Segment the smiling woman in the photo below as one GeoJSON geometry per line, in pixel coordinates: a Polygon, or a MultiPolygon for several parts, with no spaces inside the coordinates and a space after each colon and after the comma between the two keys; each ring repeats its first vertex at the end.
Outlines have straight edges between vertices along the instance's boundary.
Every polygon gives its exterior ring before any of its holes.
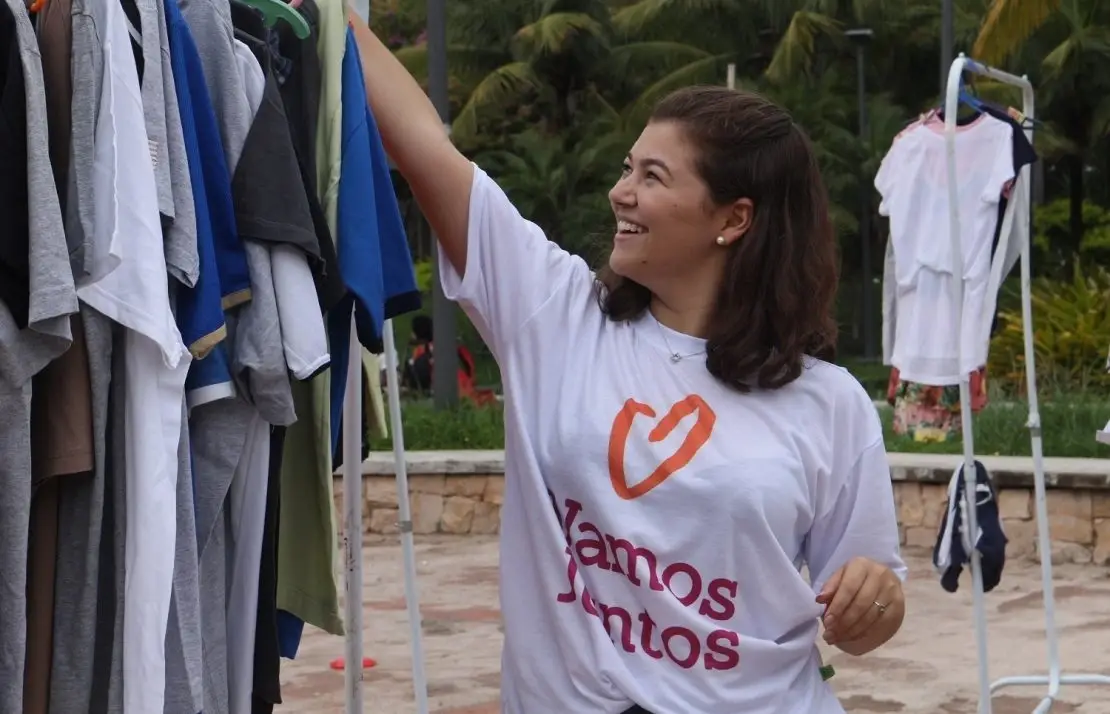
{"type": "Polygon", "coordinates": [[[685,88],[664,99],[628,155],[610,195],[617,230],[608,265],[598,272],[554,243],[518,212],[495,181],[456,152],[421,89],[368,30],[356,23],[369,97],[385,143],[439,238],[439,271],[445,294],[462,305],[497,359],[503,377],[506,487],[501,517],[504,644],[501,711],[507,714],[617,713],[634,714],[844,714],[821,670],[818,636],[855,656],[873,650],[898,631],[904,612],[894,499],[879,420],[869,395],[849,373],[820,359],[833,348],[832,301],[838,275],[824,189],[809,142],[786,112],[757,95],[710,87],[685,88]]]}
{"type": "Polygon", "coordinates": [[[773,389],[799,377],[805,354],[832,360],[837,328],[830,314],[837,284],[837,255],[824,186],[808,139],[785,111],[758,95],[714,87],[695,87],[677,91],[660,103],[623,165],[621,177],[608,195],[619,224],[609,264],[598,273],[605,289],[599,292],[603,310],[616,320],[633,320],[649,309],[660,321],[676,330],[707,337],[707,369],[725,383],[744,391],[754,384],[773,389]]]}

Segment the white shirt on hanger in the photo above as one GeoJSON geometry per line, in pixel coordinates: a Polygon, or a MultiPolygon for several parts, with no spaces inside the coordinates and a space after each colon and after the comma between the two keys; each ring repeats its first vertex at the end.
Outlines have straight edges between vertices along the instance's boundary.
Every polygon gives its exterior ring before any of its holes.
{"type": "Polygon", "coordinates": [[[176,537],[176,493],[184,382],[190,360],[170,307],[168,279],[154,169],[150,153],[136,65],[124,12],[117,2],[90,2],[85,7],[101,30],[100,47],[78,47],[76,42],[93,39],[75,32],[74,54],[94,52],[103,58],[104,72],[95,137],[92,230],[89,242],[119,256],[119,266],[99,279],[79,286],[79,299],[126,328],[122,347],[125,355],[125,404],[124,465],[127,497],[126,520],[123,646],[124,714],[145,714],[163,711],[165,695],[165,642],[172,590],[176,537]]]}
{"type": "Polygon", "coordinates": [[[957,271],[951,241],[946,145],[943,123],[925,122],[913,126],[898,137],[884,159],[874,182],[882,198],[878,212],[890,219],[893,276],[896,282],[895,325],[891,363],[899,369],[902,380],[937,386],[957,384],[961,375],[974,371],[986,362],[987,335],[983,330],[983,314],[991,261],[991,245],[998,217],[998,204],[1005,183],[1014,177],[1011,128],[1005,123],[984,113],[970,124],[956,129],[956,149],[960,234],[963,263],[963,304],[953,304],[952,282],[957,271]]]}

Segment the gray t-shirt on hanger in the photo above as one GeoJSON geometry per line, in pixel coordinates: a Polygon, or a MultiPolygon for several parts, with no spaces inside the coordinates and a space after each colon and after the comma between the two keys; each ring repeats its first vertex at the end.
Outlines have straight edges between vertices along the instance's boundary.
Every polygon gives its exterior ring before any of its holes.
{"type": "MultiPolygon", "coordinates": [[[[259,412],[271,423],[294,420],[292,394],[283,351],[268,246],[250,240],[244,241],[252,285],[252,301],[228,314],[228,345],[239,394],[229,402],[218,402],[193,409],[190,421],[200,557],[202,622],[205,653],[204,714],[222,714],[229,710],[226,612],[228,533],[225,516],[233,473],[244,453],[251,414],[259,412]]],[[[196,42],[231,175],[240,170],[239,161],[254,119],[236,52],[229,3],[215,0],[180,0],[179,5],[196,42]]]]}
{"type": "Polygon", "coordinates": [[[0,711],[22,712],[26,614],[25,603],[21,602],[26,587],[28,532],[31,503],[31,453],[30,410],[32,377],[71,346],[70,315],[77,311],[77,301],[65,240],[60,205],[50,161],[45,92],[37,38],[22,0],[6,0],[6,10],[14,20],[15,35],[0,39],[0,44],[17,43],[21,67],[23,78],[25,97],[24,125],[28,190],[28,257],[30,290],[27,328],[19,330],[7,306],[0,304],[0,401],[4,406],[0,413],[0,483],[5,484],[0,493],[0,581],[15,599],[0,609],[0,639],[9,655],[0,659],[0,711]]]}

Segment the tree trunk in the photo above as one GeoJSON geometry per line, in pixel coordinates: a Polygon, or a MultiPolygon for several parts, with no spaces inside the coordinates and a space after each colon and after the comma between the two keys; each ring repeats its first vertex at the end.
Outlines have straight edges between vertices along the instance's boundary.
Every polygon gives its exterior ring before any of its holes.
{"type": "Polygon", "coordinates": [[[1070,244],[1065,254],[1066,263],[1071,264],[1078,256],[1084,233],[1083,214],[1083,207],[1085,196],[1084,176],[1085,164],[1081,155],[1074,155],[1069,158],[1069,183],[1070,201],[1069,224],[1070,244]]]}

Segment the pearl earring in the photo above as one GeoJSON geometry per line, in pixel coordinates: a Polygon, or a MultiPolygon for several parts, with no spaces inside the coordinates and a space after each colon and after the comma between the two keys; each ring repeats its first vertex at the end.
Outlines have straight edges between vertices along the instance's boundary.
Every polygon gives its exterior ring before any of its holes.
{"type": "Polygon", "coordinates": [[[725,237],[719,235],[716,239],[716,243],[720,246],[725,246],[727,241],[726,241],[725,237]]]}

